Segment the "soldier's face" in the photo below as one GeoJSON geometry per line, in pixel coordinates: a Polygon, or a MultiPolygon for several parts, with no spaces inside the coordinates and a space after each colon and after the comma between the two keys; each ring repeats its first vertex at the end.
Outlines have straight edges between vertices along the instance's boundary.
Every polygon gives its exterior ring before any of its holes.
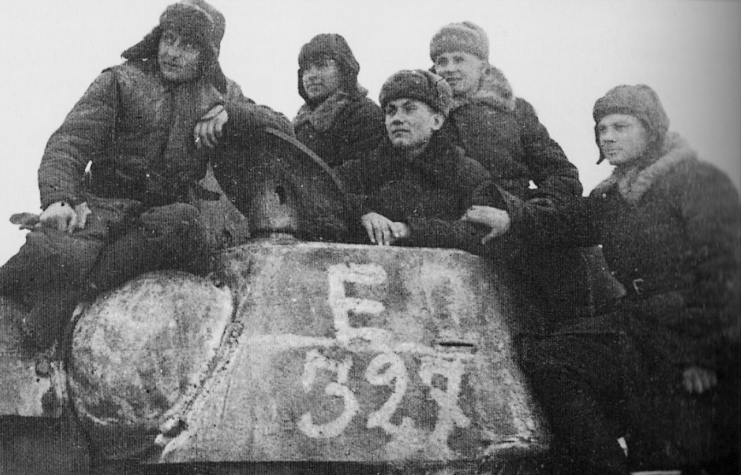
{"type": "Polygon", "coordinates": [[[418,100],[401,98],[388,103],[384,109],[386,130],[393,146],[405,149],[416,149],[423,148],[428,143],[434,132],[441,128],[445,120],[443,115],[435,111],[426,104],[418,100]]]}
{"type": "Polygon", "coordinates": [[[445,79],[451,87],[452,91],[455,96],[468,96],[479,90],[482,78],[488,64],[478,57],[472,54],[464,52],[447,52],[439,55],[435,60],[434,68],[436,73],[445,79]]]}
{"type": "Polygon", "coordinates": [[[645,154],[649,145],[649,134],[641,121],[632,115],[620,114],[611,114],[601,119],[597,126],[598,143],[601,152],[611,165],[622,165],[631,163],[645,154]]]}
{"type": "Polygon", "coordinates": [[[313,101],[322,101],[339,90],[341,82],[340,71],[335,60],[328,58],[320,58],[309,63],[307,67],[303,70],[302,77],[303,86],[309,99],[313,101]]]}
{"type": "Polygon", "coordinates": [[[199,48],[192,42],[183,37],[175,31],[169,30],[165,30],[162,35],[159,43],[158,54],[158,62],[162,75],[169,81],[178,83],[190,81],[195,79],[199,76],[200,70],[200,61],[201,53],[199,48]]]}

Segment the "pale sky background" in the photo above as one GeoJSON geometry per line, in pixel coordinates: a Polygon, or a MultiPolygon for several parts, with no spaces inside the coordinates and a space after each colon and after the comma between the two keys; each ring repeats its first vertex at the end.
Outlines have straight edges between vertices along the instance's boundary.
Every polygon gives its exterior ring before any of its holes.
{"type": "MultiPolygon", "coordinates": [[[[361,67],[359,79],[376,102],[382,82],[398,69],[430,68],[429,40],[442,25],[471,19],[490,34],[490,62],[505,72],[517,95],[534,104],[542,122],[579,170],[586,193],[611,172],[609,164],[595,165],[599,153],[594,142],[591,113],[594,102],[614,85],[645,83],[656,89],[672,122],[671,129],[683,135],[705,160],[712,162],[728,173],[738,188],[741,175],[741,1],[623,0],[619,1],[427,0],[212,0],[228,21],[220,59],[226,75],[238,82],[247,96],[292,118],[302,103],[296,88],[297,57],[301,46],[318,33],[340,33],[347,39],[361,67]]],[[[36,172],[47,140],[101,70],[120,62],[120,53],[148,33],[171,0],[3,0],[0,21],[0,136],[3,170],[0,176],[0,263],[4,263],[22,245],[25,235],[7,221],[13,212],[39,212],[36,172]]]]}

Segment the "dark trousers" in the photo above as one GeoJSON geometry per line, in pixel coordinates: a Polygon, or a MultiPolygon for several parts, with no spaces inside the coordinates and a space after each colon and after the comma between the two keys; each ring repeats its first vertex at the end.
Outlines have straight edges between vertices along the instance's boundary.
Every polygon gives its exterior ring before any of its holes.
{"type": "Polygon", "coordinates": [[[188,204],[178,203],[149,209],[141,213],[136,213],[136,207],[123,200],[91,201],[91,214],[84,229],[71,234],[53,229],[43,228],[30,232],[24,245],[0,270],[0,292],[13,298],[25,306],[29,313],[25,320],[24,330],[39,349],[46,349],[55,341],[78,303],[119,285],[136,276],[149,271],[173,269],[204,275],[209,270],[211,255],[210,237],[196,208],[188,204]]]}
{"type": "Polygon", "coordinates": [[[738,473],[739,432],[738,427],[739,391],[737,371],[718,371],[718,386],[700,395],[688,393],[681,384],[684,367],[664,358],[653,334],[659,333],[626,317],[624,333],[575,327],[571,333],[564,331],[546,336],[520,336],[518,349],[522,367],[529,376],[534,395],[543,408],[554,435],[553,454],[556,473],[627,473],[627,467],[633,470],[681,469],[691,474],[693,467],[715,474],[738,473]],[[622,435],[627,440],[628,458],[624,456],[616,441],[622,435]]]}
{"type": "Polygon", "coordinates": [[[553,434],[551,456],[554,473],[607,474],[627,474],[627,460],[617,440],[623,433],[621,422],[624,418],[625,404],[623,370],[620,352],[620,335],[591,334],[575,335],[564,334],[545,337],[520,336],[519,351],[522,366],[529,375],[534,396],[543,408],[553,434]]]}

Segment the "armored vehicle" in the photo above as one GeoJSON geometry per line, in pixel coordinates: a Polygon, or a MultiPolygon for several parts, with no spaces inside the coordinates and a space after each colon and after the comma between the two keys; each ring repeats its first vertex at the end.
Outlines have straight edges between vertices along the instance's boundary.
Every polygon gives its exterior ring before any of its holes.
{"type": "Polygon", "coordinates": [[[531,310],[518,298],[519,288],[502,264],[457,250],[343,244],[344,191],[330,170],[315,155],[289,137],[270,131],[255,144],[233,148],[212,169],[222,188],[250,223],[251,240],[220,252],[215,272],[205,278],[175,271],[145,274],[79,308],[55,354],[34,354],[25,348],[17,324],[23,312],[5,300],[0,308],[0,406],[4,467],[22,473],[29,456],[57,466],[53,473],[78,473],[88,461],[99,473],[297,473],[301,472],[434,473],[535,473],[548,444],[548,433],[517,364],[514,343],[531,310]]]}

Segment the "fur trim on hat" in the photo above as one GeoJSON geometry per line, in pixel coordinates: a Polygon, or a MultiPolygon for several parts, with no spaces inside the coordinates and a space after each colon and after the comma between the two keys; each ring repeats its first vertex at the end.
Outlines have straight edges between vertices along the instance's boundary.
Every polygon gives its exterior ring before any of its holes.
{"type": "Polygon", "coordinates": [[[469,21],[459,23],[452,23],[441,28],[433,37],[430,43],[430,56],[433,63],[439,55],[446,52],[463,52],[475,55],[483,60],[488,61],[489,53],[489,41],[486,32],[479,26],[469,21]]]}
{"type": "MultiPolygon", "coordinates": [[[[598,125],[601,120],[608,115],[617,114],[629,115],[635,117],[641,121],[649,135],[649,148],[658,151],[669,129],[670,121],[656,92],[647,85],[639,84],[634,86],[628,85],[616,86],[595,102],[593,112],[595,139],[599,146],[599,139],[598,125]]],[[[600,157],[597,163],[601,163],[605,158],[600,152],[600,157]]]]}
{"type": "Polygon", "coordinates": [[[165,11],[160,18],[160,25],[163,30],[170,29],[199,45],[202,51],[210,51],[211,55],[217,55],[219,50],[219,42],[216,41],[215,34],[215,23],[213,17],[201,8],[184,3],[177,3],[167,7],[165,11]]]}
{"type": "Polygon", "coordinates": [[[666,133],[659,157],[647,166],[636,165],[632,167],[616,167],[613,171],[612,175],[596,186],[593,193],[598,194],[604,194],[612,187],[617,186],[618,191],[623,198],[632,205],[636,205],[655,182],[663,177],[675,168],[689,161],[694,161],[698,160],[697,154],[689,145],[685,139],[675,132],[666,133]]]}
{"type": "MultiPolygon", "coordinates": [[[[329,97],[316,107],[312,109],[308,104],[302,105],[293,121],[294,129],[296,129],[308,121],[317,132],[323,132],[331,128],[340,113],[350,101],[351,97],[346,93],[342,91],[338,91],[329,97]]],[[[367,97],[368,90],[358,85],[358,97],[367,97]]]]}
{"type": "Polygon", "coordinates": [[[202,74],[220,93],[225,93],[227,88],[227,81],[218,62],[221,41],[225,31],[225,18],[218,10],[203,0],[184,0],[167,7],[160,17],[159,24],[137,44],[129,48],[121,54],[124,59],[132,61],[156,61],[161,37],[165,29],[171,29],[186,37],[193,39],[196,43],[202,46],[202,74]]]}
{"type": "Polygon", "coordinates": [[[122,57],[129,60],[139,60],[156,58],[158,51],[159,43],[163,30],[169,28],[187,37],[194,39],[197,43],[210,50],[211,55],[217,58],[225,29],[225,19],[221,13],[203,0],[186,0],[168,6],[160,17],[158,25],[141,41],[122,53],[122,57]]]}
{"type": "Polygon", "coordinates": [[[485,104],[497,109],[511,111],[515,110],[516,100],[512,87],[502,71],[490,65],[489,66],[482,80],[481,88],[469,97],[452,98],[451,111],[468,104],[485,104]]]}
{"type": "Polygon", "coordinates": [[[379,97],[379,102],[383,110],[390,101],[404,98],[417,100],[426,104],[436,111],[447,117],[449,112],[452,98],[452,91],[449,85],[444,79],[433,72],[419,69],[417,70],[401,70],[389,77],[382,86],[379,97]]]}

